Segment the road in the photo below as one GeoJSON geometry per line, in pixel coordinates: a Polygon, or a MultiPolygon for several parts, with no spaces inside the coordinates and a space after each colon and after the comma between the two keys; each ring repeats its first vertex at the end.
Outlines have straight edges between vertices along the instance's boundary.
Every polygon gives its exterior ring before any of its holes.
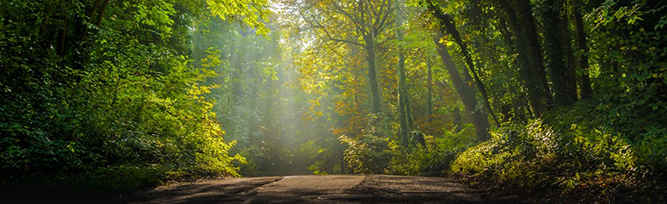
{"type": "Polygon", "coordinates": [[[486,199],[483,193],[473,190],[455,179],[435,177],[416,177],[381,175],[332,175],[328,176],[297,176],[244,178],[211,180],[158,188],[125,199],[124,203],[150,203],[169,203],[182,204],[189,203],[198,204],[221,203],[516,203],[515,201],[486,199]]]}

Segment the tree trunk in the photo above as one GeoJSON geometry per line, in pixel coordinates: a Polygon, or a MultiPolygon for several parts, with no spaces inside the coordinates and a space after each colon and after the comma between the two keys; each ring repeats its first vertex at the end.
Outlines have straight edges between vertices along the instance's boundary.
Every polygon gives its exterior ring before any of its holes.
{"type": "Polygon", "coordinates": [[[398,60],[397,64],[398,86],[398,107],[400,127],[399,128],[399,137],[403,144],[406,145],[409,143],[410,135],[413,129],[412,122],[412,115],[411,115],[408,92],[406,82],[405,59],[402,45],[404,36],[402,29],[403,17],[401,11],[401,5],[399,0],[394,0],[395,10],[395,32],[398,42],[398,60]]]}
{"type": "Polygon", "coordinates": [[[38,36],[40,41],[42,41],[45,39],[47,32],[47,27],[50,23],[51,18],[53,14],[53,4],[57,4],[57,2],[48,1],[44,3],[44,11],[42,17],[42,19],[44,19],[41,23],[38,36]]]}
{"type": "Polygon", "coordinates": [[[433,2],[429,2],[428,8],[433,11],[435,16],[440,22],[440,30],[443,34],[446,33],[451,35],[459,46],[464,57],[464,60],[473,76],[476,87],[481,94],[483,98],[484,102],[484,107],[487,109],[498,126],[500,126],[499,122],[495,116],[494,112],[490,104],[489,98],[486,89],[479,76],[475,67],[471,54],[468,50],[468,45],[464,43],[456,27],[452,18],[448,15],[443,13],[433,2]]]}
{"type": "Polygon", "coordinates": [[[542,5],[542,15],[544,30],[545,49],[547,56],[547,63],[548,71],[553,86],[552,87],[554,93],[555,105],[561,107],[573,104],[576,100],[576,86],[571,86],[575,79],[570,77],[571,75],[565,61],[565,47],[563,46],[564,38],[562,29],[563,29],[561,16],[561,12],[563,9],[562,2],[554,0],[545,0],[542,5]]]}
{"type": "Polygon", "coordinates": [[[87,10],[87,14],[88,20],[85,19],[81,21],[81,25],[82,27],[81,32],[78,36],[77,40],[80,42],[85,41],[83,40],[87,37],[88,31],[88,26],[87,24],[94,21],[97,8],[101,2],[101,0],[95,0],[92,5],[89,6],[87,10]]]}
{"type": "Polygon", "coordinates": [[[64,58],[66,49],[67,34],[69,23],[69,16],[70,18],[69,11],[71,7],[72,1],[73,0],[69,0],[68,2],[67,0],[67,6],[65,10],[61,12],[64,16],[64,22],[58,37],[57,51],[57,55],[61,57],[62,58],[64,58]]]}
{"type": "Polygon", "coordinates": [[[564,14],[562,16],[562,20],[560,24],[562,32],[563,38],[563,42],[568,71],[567,71],[570,85],[568,86],[573,87],[570,91],[574,91],[573,92],[575,99],[577,99],[577,82],[576,67],[577,67],[572,46],[572,38],[571,32],[569,28],[569,17],[567,14],[567,2],[565,9],[563,10],[564,14]]]}
{"type": "Polygon", "coordinates": [[[575,39],[578,51],[581,52],[579,56],[578,64],[578,68],[580,73],[580,98],[590,98],[592,94],[591,82],[589,75],[588,49],[586,39],[586,34],[584,30],[582,17],[579,11],[579,0],[571,0],[571,10],[573,18],[573,22],[575,29],[576,38],[575,39]]]}
{"type": "Polygon", "coordinates": [[[371,90],[372,108],[372,113],[377,114],[381,112],[381,107],[380,94],[378,84],[376,68],[375,63],[375,58],[374,41],[373,37],[368,35],[364,35],[364,39],[366,44],[365,48],[367,52],[368,74],[369,82],[371,90]]]}
{"type": "Polygon", "coordinates": [[[490,137],[488,133],[489,125],[486,114],[476,108],[477,102],[475,95],[474,88],[470,85],[464,82],[459,73],[457,68],[451,58],[445,45],[439,42],[439,38],[442,38],[442,34],[438,34],[441,37],[433,39],[441,59],[445,65],[445,67],[448,71],[450,79],[462,101],[466,109],[466,112],[471,118],[476,130],[477,141],[481,142],[489,139],[490,137]]]}
{"type": "Polygon", "coordinates": [[[528,100],[531,107],[533,115],[537,117],[545,110],[547,106],[551,104],[552,99],[549,92],[543,63],[542,52],[535,26],[534,17],[532,17],[532,11],[529,0],[511,1],[516,4],[512,6],[508,0],[498,0],[499,7],[505,12],[510,29],[514,35],[514,44],[518,53],[517,60],[519,64],[519,76],[527,93],[528,100]]]}
{"type": "MultiPolygon", "coordinates": [[[[99,10],[98,16],[95,22],[95,25],[99,27],[103,21],[103,18],[106,10],[109,4],[110,0],[105,0],[103,4],[101,6],[99,10]]],[[[98,28],[95,32],[95,33],[99,32],[99,30],[98,28]]]]}
{"type": "Polygon", "coordinates": [[[432,83],[432,63],[430,59],[427,59],[427,109],[426,113],[427,113],[428,122],[432,122],[433,107],[432,100],[432,94],[433,90],[432,83]]]}
{"type": "Polygon", "coordinates": [[[532,69],[530,70],[534,73],[531,77],[537,82],[533,83],[537,85],[536,94],[542,99],[548,108],[554,102],[550,93],[546,75],[546,71],[544,66],[543,51],[539,39],[535,23],[535,19],[532,14],[532,7],[530,4],[530,0],[518,0],[518,4],[519,14],[521,14],[521,23],[524,28],[524,35],[526,36],[528,51],[528,55],[530,59],[532,69]]]}

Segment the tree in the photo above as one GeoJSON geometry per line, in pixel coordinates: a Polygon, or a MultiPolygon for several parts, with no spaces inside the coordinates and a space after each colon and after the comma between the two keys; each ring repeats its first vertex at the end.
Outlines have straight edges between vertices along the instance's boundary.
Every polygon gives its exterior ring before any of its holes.
{"type": "Polygon", "coordinates": [[[589,76],[588,47],[586,41],[586,34],[584,28],[582,17],[580,12],[581,6],[579,3],[579,0],[570,0],[569,4],[575,30],[575,40],[578,52],[579,52],[578,67],[579,78],[580,92],[580,98],[590,98],[592,94],[591,81],[589,76]]]}
{"type": "Polygon", "coordinates": [[[246,162],[242,156],[228,153],[236,141],[226,141],[213,109],[215,102],[209,95],[218,85],[204,82],[217,74],[211,69],[222,62],[213,51],[200,55],[202,63],[194,63],[191,53],[190,29],[204,19],[216,16],[245,22],[247,27],[262,30],[265,14],[269,13],[266,0],[245,1],[215,0],[207,1],[130,1],[92,0],[32,1],[12,0],[0,2],[0,86],[2,90],[0,103],[1,127],[0,152],[3,156],[0,165],[2,185],[50,186],[58,188],[86,188],[124,190],[150,187],[173,175],[185,175],[195,177],[215,175],[239,176],[237,163],[246,162]],[[61,182],[67,179],[76,182],[61,182]]]}
{"type": "Polygon", "coordinates": [[[573,104],[577,100],[577,96],[575,74],[568,66],[565,61],[567,51],[564,46],[565,38],[563,28],[567,28],[562,20],[563,6],[563,2],[552,0],[545,0],[542,4],[542,17],[544,28],[544,38],[547,57],[547,66],[552,84],[556,106],[565,106],[573,104]]]}
{"type": "Polygon", "coordinates": [[[519,0],[510,2],[506,0],[499,0],[496,5],[504,11],[504,17],[508,23],[513,35],[513,44],[516,45],[516,50],[518,54],[517,59],[519,63],[519,74],[524,87],[527,91],[528,98],[533,111],[533,117],[539,117],[545,109],[552,104],[552,99],[547,82],[546,73],[544,66],[541,46],[539,41],[532,10],[529,0],[519,0]]]}
{"type": "Polygon", "coordinates": [[[362,47],[366,52],[366,60],[368,67],[367,74],[371,91],[371,100],[373,113],[377,114],[381,112],[381,104],[376,62],[377,36],[384,32],[390,24],[391,8],[391,0],[363,0],[355,2],[326,1],[317,1],[307,5],[302,5],[304,9],[313,9],[310,11],[304,11],[304,20],[314,28],[318,29],[327,40],[362,47]],[[349,35],[361,37],[361,41],[340,38],[349,35]],[[334,33],[333,30],[342,31],[341,28],[347,28],[354,33],[334,33]]]}
{"type": "Polygon", "coordinates": [[[481,80],[473,62],[471,54],[468,50],[468,46],[461,38],[460,34],[457,29],[452,18],[448,15],[443,13],[436,5],[433,1],[428,1],[427,6],[428,8],[438,20],[440,31],[441,32],[451,35],[454,40],[459,46],[464,57],[465,62],[470,71],[473,75],[475,84],[477,88],[481,94],[485,103],[483,104],[489,112],[494,120],[499,127],[500,123],[495,116],[494,112],[490,104],[488,94],[484,85],[481,80]]]}
{"type": "Polygon", "coordinates": [[[476,129],[477,141],[481,142],[489,139],[489,126],[487,116],[480,110],[476,108],[478,102],[475,96],[475,92],[469,79],[470,77],[466,70],[463,71],[464,75],[468,80],[464,81],[459,74],[459,70],[452,60],[446,45],[445,45],[439,41],[445,36],[439,33],[439,37],[433,40],[436,45],[439,55],[449,73],[450,78],[458,94],[466,109],[466,113],[470,116],[476,129]]]}
{"type": "Polygon", "coordinates": [[[406,80],[405,60],[403,48],[403,40],[404,36],[402,27],[403,21],[403,12],[404,12],[401,8],[402,3],[398,0],[394,0],[395,9],[395,28],[396,38],[398,42],[397,48],[398,56],[397,68],[398,80],[398,103],[399,121],[400,125],[399,130],[399,137],[403,144],[408,144],[409,137],[413,129],[413,122],[406,80]]]}

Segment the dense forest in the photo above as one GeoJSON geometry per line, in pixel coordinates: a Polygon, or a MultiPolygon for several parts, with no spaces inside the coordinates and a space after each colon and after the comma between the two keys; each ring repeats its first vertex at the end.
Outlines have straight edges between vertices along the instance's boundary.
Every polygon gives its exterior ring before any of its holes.
{"type": "Polygon", "coordinates": [[[132,191],[173,181],[220,177],[310,174],[385,174],[432,176],[463,175],[478,185],[492,185],[545,196],[570,196],[582,202],[594,201],[613,202],[642,199],[647,202],[665,200],[667,157],[667,2],[650,0],[257,0],[5,0],[0,2],[0,181],[1,188],[27,188],[132,191]]]}

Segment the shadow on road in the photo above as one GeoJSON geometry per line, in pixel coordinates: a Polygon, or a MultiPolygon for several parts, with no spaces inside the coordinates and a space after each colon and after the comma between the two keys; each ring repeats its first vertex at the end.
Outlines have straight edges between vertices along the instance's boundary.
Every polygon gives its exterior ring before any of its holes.
{"type": "Polygon", "coordinates": [[[238,179],[215,180],[156,189],[134,196],[129,203],[192,203],[196,204],[211,203],[473,203],[477,204],[486,203],[518,203],[517,200],[502,200],[486,198],[483,193],[471,189],[456,179],[431,177],[417,177],[378,175],[334,175],[330,176],[299,176],[244,178],[238,179]]]}

